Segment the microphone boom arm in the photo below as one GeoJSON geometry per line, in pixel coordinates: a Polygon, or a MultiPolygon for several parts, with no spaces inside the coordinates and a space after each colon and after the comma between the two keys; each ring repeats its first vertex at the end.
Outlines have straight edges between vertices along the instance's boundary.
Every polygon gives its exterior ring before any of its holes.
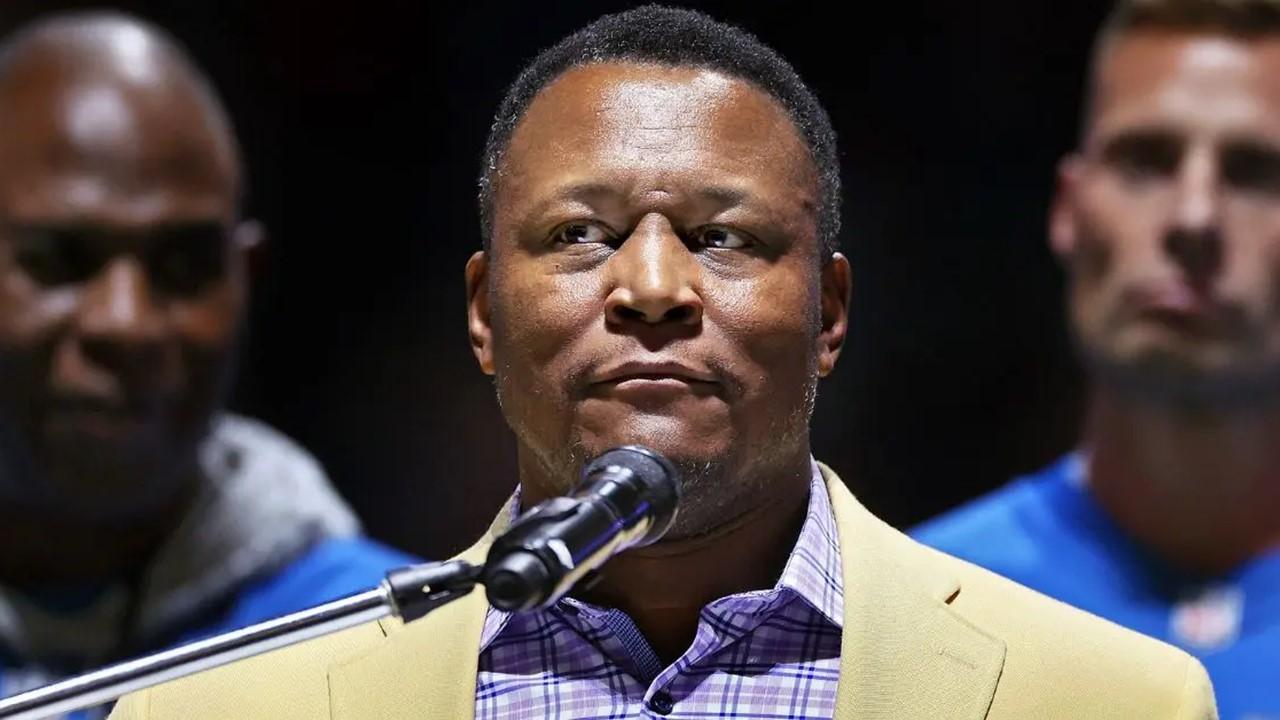
{"type": "Polygon", "coordinates": [[[392,615],[410,622],[469,593],[479,578],[480,569],[459,559],[446,562],[421,564],[392,570],[376,588],[236,630],[114,665],[0,700],[0,718],[7,720],[34,720],[94,706],[139,690],[270,651],[340,631],[392,615]]]}

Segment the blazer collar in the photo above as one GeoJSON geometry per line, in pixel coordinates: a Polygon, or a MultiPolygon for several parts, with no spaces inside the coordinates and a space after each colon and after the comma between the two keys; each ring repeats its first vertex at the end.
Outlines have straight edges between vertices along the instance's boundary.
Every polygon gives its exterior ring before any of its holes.
{"type": "Polygon", "coordinates": [[[986,718],[1005,660],[1005,643],[973,625],[953,611],[949,604],[963,591],[957,579],[929,560],[928,552],[866,511],[831,470],[824,466],[840,536],[845,590],[845,623],[842,636],[841,676],[838,685],[835,717],[867,719],[951,718],[970,720],[986,718]]]}
{"type": "MultiPolygon", "coordinates": [[[[869,513],[828,467],[822,465],[840,537],[845,597],[841,671],[834,716],[874,720],[947,717],[963,720],[984,719],[993,699],[1005,658],[1006,644],[957,615],[948,604],[963,590],[956,578],[929,561],[928,553],[869,513]]],[[[473,720],[479,642],[487,605],[482,588],[406,627],[397,621],[381,621],[388,639],[372,652],[330,669],[331,716],[336,719],[437,717],[473,720]]],[[[459,557],[481,564],[493,540],[510,522],[504,510],[479,542],[459,557]]]]}

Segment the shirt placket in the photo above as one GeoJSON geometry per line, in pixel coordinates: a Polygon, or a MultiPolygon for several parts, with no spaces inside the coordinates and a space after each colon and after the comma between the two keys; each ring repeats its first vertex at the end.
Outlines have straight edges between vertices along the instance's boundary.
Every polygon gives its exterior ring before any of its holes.
{"type": "MultiPolygon", "coordinates": [[[[694,640],[688,651],[649,681],[643,702],[644,709],[654,716],[668,716],[690,693],[697,683],[685,682],[700,665],[730,650],[738,642],[752,633],[778,606],[783,597],[777,590],[723,598],[709,605],[702,611],[694,640]]],[[[646,642],[645,650],[652,653],[646,642]]]]}

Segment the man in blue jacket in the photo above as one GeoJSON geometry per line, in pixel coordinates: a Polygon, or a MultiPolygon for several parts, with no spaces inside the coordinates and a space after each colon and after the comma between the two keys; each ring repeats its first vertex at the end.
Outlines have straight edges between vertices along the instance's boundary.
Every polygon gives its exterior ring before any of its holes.
{"type": "Polygon", "coordinates": [[[1182,647],[1201,657],[1214,682],[1223,719],[1280,718],[1280,3],[1276,0],[1127,0],[1119,4],[1097,45],[1081,148],[1064,160],[1050,222],[1051,244],[1069,272],[1071,324],[1096,389],[1081,451],[915,531],[917,538],[1079,607],[1182,647]]]}
{"type": "Polygon", "coordinates": [[[359,537],[359,523],[306,452],[266,425],[220,411],[247,300],[247,257],[261,240],[261,227],[238,214],[244,174],[233,129],[212,87],[175,42],[150,25],[115,14],[56,16],[21,30],[0,48],[0,549],[0,695],[8,695],[98,665],[282,614],[370,586],[390,567],[409,563],[409,557],[359,537]]]}

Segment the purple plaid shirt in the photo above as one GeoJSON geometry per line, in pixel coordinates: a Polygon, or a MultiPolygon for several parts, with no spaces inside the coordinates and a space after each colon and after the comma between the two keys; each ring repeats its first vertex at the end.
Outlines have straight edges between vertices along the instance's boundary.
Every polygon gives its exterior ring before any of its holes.
{"type": "Polygon", "coordinates": [[[665,669],[627,614],[566,598],[549,610],[516,614],[490,609],[483,626],[476,693],[476,720],[678,718],[813,720],[832,718],[839,672],[843,608],[841,564],[834,518],[824,480],[814,462],[807,517],[779,581],[772,590],[741,593],[716,600],[702,609],[693,645],[665,669]]]}

